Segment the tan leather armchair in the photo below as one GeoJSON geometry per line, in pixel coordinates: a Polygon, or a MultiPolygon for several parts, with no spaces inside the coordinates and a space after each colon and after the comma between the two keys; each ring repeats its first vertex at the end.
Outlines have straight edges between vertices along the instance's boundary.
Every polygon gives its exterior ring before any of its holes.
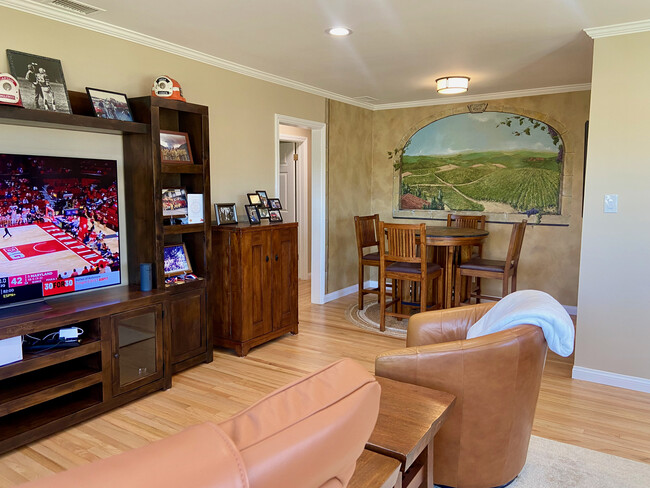
{"type": "Polygon", "coordinates": [[[434,480],[436,484],[460,488],[491,488],[507,484],[519,474],[525,463],[546,355],[547,347],[543,332],[539,327],[527,325],[465,341],[468,329],[495,304],[487,303],[438,311],[419,313],[409,319],[406,348],[387,352],[377,357],[375,363],[376,375],[448,392],[456,396],[456,404],[434,440],[434,480]]]}
{"type": "Polygon", "coordinates": [[[344,359],[275,391],[250,407],[220,424],[207,423],[191,427],[171,437],[128,452],[26,484],[23,488],[181,488],[341,488],[346,487],[355,469],[356,460],[360,456],[376,422],[379,407],[380,385],[364,368],[350,359],[344,359]]]}

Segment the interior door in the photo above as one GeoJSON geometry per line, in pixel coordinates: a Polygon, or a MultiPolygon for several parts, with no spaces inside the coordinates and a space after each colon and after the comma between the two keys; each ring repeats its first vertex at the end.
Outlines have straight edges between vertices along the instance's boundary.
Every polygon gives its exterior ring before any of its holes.
{"type": "Polygon", "coordinates": [[[279,146],[280,150],[279,179],[280,195],[279,195],[283,208],[281,212],[284,221],[291,222],[296,222],[296,179],[295,168],[296,162],[294,161],[295,145],[293,142],[286,142],[280,141],[279,146]]]}

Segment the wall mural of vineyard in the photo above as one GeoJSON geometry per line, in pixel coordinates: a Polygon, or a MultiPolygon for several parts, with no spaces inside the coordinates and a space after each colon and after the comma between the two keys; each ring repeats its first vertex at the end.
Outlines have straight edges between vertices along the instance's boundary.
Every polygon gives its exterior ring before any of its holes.
{"type": "Polygon", "coordinates": [[[399,197],[395,202],[399,210],[419,210],[474,211],[488,213],[540,215],[560,215],[560,197],[564,155],[564,144],[557,131],[550,125],[530,117],[510,113],[485,112],[480,114],[466,113],[454,115],[432,122],[415,133],[403,147],[389,152],[388,156],[394,163],[395,183],[399,188],[399,197]]]}

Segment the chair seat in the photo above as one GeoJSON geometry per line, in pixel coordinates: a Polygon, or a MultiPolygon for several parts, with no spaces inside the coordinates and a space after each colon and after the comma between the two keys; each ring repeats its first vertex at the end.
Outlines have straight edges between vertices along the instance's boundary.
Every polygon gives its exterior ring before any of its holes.
{"type": "MultiPolygon", "coordinates": [[[[394,262],[387,266],[386,267],[386,273],[403,273],[420,274],[421,268],[420,263],[414,263],[394,262]]],[[[430,274],[434,273],[441,269],[440,265],[433,263],[428,263],[426,273],[430,274]]]]}
{"type": "Polygon", "coordinates": [[[478,270],[483,271],[504,272],[506,263],[500,260],[494,260],[479,258],[473,258],[468,261],[460,265],[459,268],[464,269],[478,270]]]}
{"type": "Polygon", "coordinates": [[[364,260],[375,261],[379,264],[380,258],[379,252],[373,252],[371,253],[370,253],[363,255],[362,259],[364,260]]]}

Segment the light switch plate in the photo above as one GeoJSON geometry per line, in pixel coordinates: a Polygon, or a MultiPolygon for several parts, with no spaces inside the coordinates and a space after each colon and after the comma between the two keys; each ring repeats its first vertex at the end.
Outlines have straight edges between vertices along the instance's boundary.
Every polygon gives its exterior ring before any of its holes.
{"type": "Polygon", "coordinates": [[[618,194],[606,194],[604,197],[604,213],[617,213],[618,209],[618,194]]]}

